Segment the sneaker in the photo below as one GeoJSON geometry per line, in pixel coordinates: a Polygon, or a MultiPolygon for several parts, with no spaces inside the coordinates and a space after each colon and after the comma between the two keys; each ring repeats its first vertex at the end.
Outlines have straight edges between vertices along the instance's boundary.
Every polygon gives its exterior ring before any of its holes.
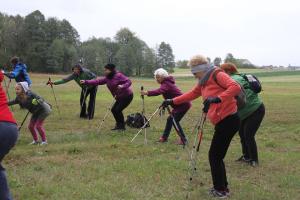
{"type": "Polygon", "coordinates": [[[47,145],[48,144],[47,141],[42,141],[40,145],[43,146],[43,145],[47,145]]]}
{"type": "Polygon", "coordinates": [[[228,197],[226,193],[226,191],[221,190],[217,190],[213,188],[212,187],[209,191],[209,193],[212,197],[221,198],[219,199],[224,199],[228,197]]]}
{"type": "Polygon", "coordinates": [[[163,143],[167,142],[168,139],[165,137],[161,136],[158,141],[158,142],[163,143]]]}
{"type": "Polygon", "coordinates": [[[253,161],[249,161],[249,165],[253,167],[258,167],[259,163],[258,165],[258,161],[251,160],[253,161]]]}
{"type": "Polygon", "coordinates": [[[125,127],[120,127],[116,126],[115,128],[111,129],[111,131],[125,131],[126,130],[125,127]]]}
{"type": "Polygon", "coordinates": [[[34,140],[34,142],[33,140],[30,144],[29,142],[29,145],[38,145],[39,143],[40,142],[34,140]]]}
{"type": "Polygon", "coordinates": [[[245,158],[245,157],[243,154],[241,157],[236,160],[236,162],[242,162],[249,163],[250,161],[250,159],[249,158],[245,158]]]}
{"type": "Polygon", "coordinates": [[[186,145],[187,144],[187,140],[184,140],[180,139],[175,143],[178,145],[186,145]]]}
{"type": "Polygon", "coordinates": [[[225,192],[227,197],[230,197],[230,190],[227,188],[225,188],[224,191],[225,192]]]}

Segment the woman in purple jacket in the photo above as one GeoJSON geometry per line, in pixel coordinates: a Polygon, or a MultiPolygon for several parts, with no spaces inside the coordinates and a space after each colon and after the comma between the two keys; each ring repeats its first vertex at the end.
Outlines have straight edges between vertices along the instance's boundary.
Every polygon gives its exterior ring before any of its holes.
{"type": "Polygon", "coordinates": [[[124,116],[122,112],[131,102],[133,98],[133,93],[130,87],[132,83],[129,78],[124,75],[116,70],[115,68],[116,68],[114,64],[108,64],[104,66],[104,73],[105,77],[99,79],[93,80],[80,80],[81,84],[92,85],[96,86],[97,85],[102,85],[106,84],[112,95],[116,100],[116,101],[111,110],[115,119],[116,123],[115,128],[111,129],[114,130],[125,130],[125,127],[124,116]]]}
{"type": "MultiPolygon", "coordinates": [[[[154,96],[163,95],[164,99],[167,99],[176,97],[182,95],[182,93],[180,89],[175,85],[175,81],[173,77],[169,75],[167,71],[162,68],[158,68],[154,73],[155,78],[158,83],[161,84],[160,88],[154,90],[146,91],[141,91],[141,95],[154,96]]],[[[180,124],[179,123],[180,121],[186,113],[190,108],[191,107],[191,103],[189,101],[188,103],[184,103],[179,105],[173,105],[172,115],[173,115],[176,122],[178,126],[178,128],[182,137],[179,140],[177,144],[182,145],[184,145],[187,141],[187,140],[180,124]]],[[[163,142],[161,143],[167,142],[171,129],[172,129],[173,121],[171,116],[169,116],[166,123],[165,129],[162,135],[159,140],[159,142],[163,142]]]]}

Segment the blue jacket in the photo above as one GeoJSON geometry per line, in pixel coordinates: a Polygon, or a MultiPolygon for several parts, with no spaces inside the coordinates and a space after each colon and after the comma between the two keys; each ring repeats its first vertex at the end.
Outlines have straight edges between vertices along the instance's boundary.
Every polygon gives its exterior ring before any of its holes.
{"type": "Polygon", "coordinates": [[[8,78],[13,79],[17,80],[15,81],[18,82],[24,82],[24,81],[28,83],[29,87],[32,83],[32,81],[31,81],[28,73],[27,72],[27,66],[24,64],[19,62],[19,63],[15,64],[17,65],[15,66],[13,71],[7,74],[8,78]]]}

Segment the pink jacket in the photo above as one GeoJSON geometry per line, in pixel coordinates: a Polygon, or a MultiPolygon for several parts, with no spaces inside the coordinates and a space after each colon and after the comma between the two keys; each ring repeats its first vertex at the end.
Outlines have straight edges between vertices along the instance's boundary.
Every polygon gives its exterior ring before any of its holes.
{"type": "Polygon", "coordinates": [[[175,105],[190,101],[202,96],[203,100],[209,97],[218,97],[221,99],[221,103],[217,104],[211,104],[207,115],[211,122],[215,125],[228,116],[233,114],[237,112],[237,108],[236,101],[234,97],[237,96],[241,89],[238,83],[237,83],[228,75],[224,72],[219,72],[216,76],[218,82],[217,84],[213,78],[213,72],[210,76],[208,80],[205,85],[198,84],[190,91],[184,94],[173,99],[175,105]],[[225,89],[222,88],[227,88],[225,89]]]}

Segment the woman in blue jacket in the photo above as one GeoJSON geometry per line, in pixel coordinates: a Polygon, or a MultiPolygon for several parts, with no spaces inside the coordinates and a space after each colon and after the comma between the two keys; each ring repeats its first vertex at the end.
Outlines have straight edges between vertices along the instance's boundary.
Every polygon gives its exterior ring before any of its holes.
{"type": "Polygon", "coordinates": [[[13,71],[9,72],[5,72],[4,74],[10,79],[15,79],[16,82],[27,82],[29,86],[31,86],[32,82],[30,78],[28,73],[27,72],[27,66],[21,62],[20,63],[20,59],[17,57],[13,57],[11,60],[11,62],[14,68],[13,67],[13,71]]]}

